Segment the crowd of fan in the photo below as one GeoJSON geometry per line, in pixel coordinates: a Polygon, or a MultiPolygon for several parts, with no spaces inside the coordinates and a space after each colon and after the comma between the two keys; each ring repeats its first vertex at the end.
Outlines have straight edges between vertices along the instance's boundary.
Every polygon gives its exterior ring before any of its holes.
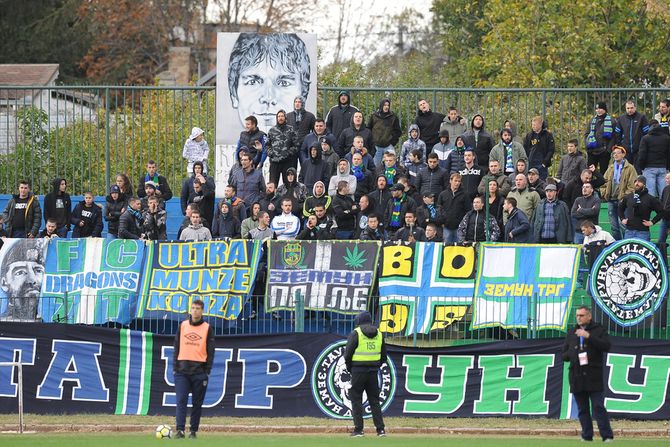
{"type": "MultiPolygon", "coordinates": [[[[446,115],[431,110],[427,100],[419,100],[415,122],[408,126],[407,139],[400,144],[402,133],[398,116],[391,109],[391,100],[383,99],[366,124],[363,114],[350,103],[350,95],[343,90],[324,121],[303,108],[303,98],[296,98],[292,112],[278,111],[275,125],[265,135],[254,116],[247,117],[238,141],[235,159],[222,198],[217,203],[214,182],[206,166],[209,148],[201,128],[194,128],[183,149],[188,175],[182,184],[180,199],[184,219],[177,235],[182,240],[229,238],[321,240],[338,239],[429,241],[451,243],[489,241],[556,243],[607,243],[624,238],[650,239],[649,227],[661,220],[660,242],[665,242],[670,216],[670,134],[670,100],[663,100],[653,120],[638,112],[633,101],[626,102],[626,110],[617,119],[608,114],[606,103],[598,103],[584,134],[585,157],[580,150],[580,140],[570,139],[554,177],[548,177],[556,145],[543,117],[533,117],[530,132],[522,138],[516,132],[516,123],[506,120],[495,137],[487,131],[484,115],[476,114],[467,122],[453,106],[446,115]],[[598,226],[601,203],[607,203],[611,234],[598,226]],[[270,176],[262,174],[266,163],[270,176]]],[[[119,173],[103,208],[95,204],[89,191],[73,209],[64,178],[53,181],[53,191],[44,197],[44,228],[40,232],[43,212],[25,180],[2,214],[5,237],[67,237],[71,228],[71,237],[100,237],[106,219],[110,238],[161,240],[167,239],[165,202],[174,196],[165,177],[158,173],[155,161],[149,161],[135,191],[127,176],[119,173]]]]}

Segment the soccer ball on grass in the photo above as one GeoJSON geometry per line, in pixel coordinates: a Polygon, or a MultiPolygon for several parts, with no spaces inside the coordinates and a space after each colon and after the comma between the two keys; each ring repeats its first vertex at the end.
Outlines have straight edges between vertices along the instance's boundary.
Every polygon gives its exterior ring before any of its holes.
{"type": "Polygon", "coordinates": [[[171,438],[172,431],[170,426],[163,424],[162,424],[158,426],[157,427],[155,431],[155,437],[158,439],[167,439],[171,438]]]}

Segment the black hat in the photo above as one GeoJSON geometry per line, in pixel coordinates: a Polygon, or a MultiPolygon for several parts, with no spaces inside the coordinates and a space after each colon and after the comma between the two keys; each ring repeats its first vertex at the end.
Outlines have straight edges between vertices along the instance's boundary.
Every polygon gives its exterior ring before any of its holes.
{"type": "Polygon", "coordinates": [[[607,111],[607,104],[604,102],[598,102],[596,106],[596,109],[602,109],[606,111],[607,111]]]}
{"type": "Polygon", "coordinates": [[[638,181],[646,185],[647,183],[647,178],[643,175],[639,175],[636,179],[636,181],[638,181]]]}
{"type": "Polygon", "coordinates": [[[402,184],[398,183],[397,183],[392,186],[391,185],[390,191],[404,191],[404,187],[402,184]]]}

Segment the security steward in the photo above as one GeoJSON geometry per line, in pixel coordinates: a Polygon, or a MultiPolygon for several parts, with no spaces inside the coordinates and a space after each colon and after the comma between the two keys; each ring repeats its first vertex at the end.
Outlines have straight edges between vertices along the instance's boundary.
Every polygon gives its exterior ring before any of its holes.
{"type": "Polygon", "coordinates": [[[351,388],[349,392],[349,396],[352,403],[352,413],[354,425],[354,429],[350,436],[355,437],[363,437],[363,392],[366,392],[372,414],[373,420],[378,436],[385,436],[385,428],[380,403],[380,393],[378,381],[378,373],[380,366],[387,361],[386,346],[382,335],[378,328],[372,324],[371,314],[365,310],[355,317],[355,328],[348,337],[344,355],[346,367],[351,374],[351,388]]]}
{"type": "Polygon", "coordinates": [[[174,344],[174,356],[173,367],[177,401],[176,412],[176,438],[184,438],[187,407],[189,393],[192,394],[192,408],[190,418],[190,433],[189,438],[196,438],[201,416],[202,406],[206,392],[208,381],[208,377],[212,368],[215,350],[214,335],[212,327],[202,319],[204,305],[203,301],[196,299],[191,304],[189,318],[181,323],[176,334],[174,344]]]}
{"type": "Polygon", "coordinates": [[[591,310],[585,306],[580,306],[576,312],[577,326],[567,333],[562,352],[563,361],[570,363],[569,372],[570,389],[578,406],[578,416],[581,426],[581,436],[583,441],[592,441],[594,433],[591,412],[597,423],[601,438],[606,442],[612,441],[614,437],[604,402],[603,365],[605,353],[610,350],[610,341],[606,328],[592,320],[591,310]]]}

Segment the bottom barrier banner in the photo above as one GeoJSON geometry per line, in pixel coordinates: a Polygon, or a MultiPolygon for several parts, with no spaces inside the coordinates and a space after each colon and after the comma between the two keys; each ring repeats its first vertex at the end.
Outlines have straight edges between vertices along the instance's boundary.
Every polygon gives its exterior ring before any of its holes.
{"type": "MultiPolygon", "coordinates": [[[[0,323],[0,362],[20,361],[23,365],[25,412],[38,414],[87,413],[175,415],[175,395],[172,369],[173,338],[135,331],[47,324],[0,323]]],[[[512,341],[444,348],[421,349],[389,347],[389,360],[380,371],[381,404],[386,415],[472,417],[495,416],[537,416],[557,418],[575,417],[576,410],[569,393],[567,369],[561,358],[562,339],[512,341]]],[[[338,336],[325,334],[217,337],[215,359],[204,404],[204,416],[320,416],[344,419],[351,418],[349,394],[350,382],[342,357],[346,340],[338,336]]],[[[612,338],[613,346],[607,358],[605,371],[606,405],[611,416],[637,419],[669,419],[670,411],[667,395],[670,376],[670,342],[612,338]]],[[[0,366],[0,413],[15,413],[17,406],[17,367],[0,366]]]]}

